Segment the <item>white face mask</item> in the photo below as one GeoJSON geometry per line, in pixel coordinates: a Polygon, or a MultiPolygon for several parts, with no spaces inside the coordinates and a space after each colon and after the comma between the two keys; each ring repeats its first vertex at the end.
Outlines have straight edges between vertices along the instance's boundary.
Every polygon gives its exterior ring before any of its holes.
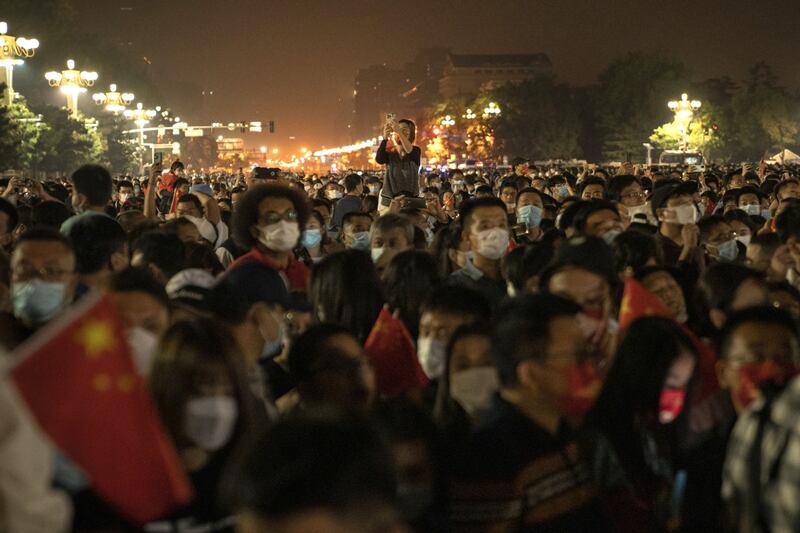
{"type": "Polygon", "coordinates": [[[426,375],[430,379],[437,379],[443,374],[445,365],[446,351],[446,347],[444,343],[432,337],[420,337],[418,340],[418,359],[426,375]]]}
{"type": "Polygon", "coordinates": [[[141,376],[148,377],[152,360],[156,352],[159,339],[156,335],[145,329],[140,327],[135,327],[127,330],[127,337],[135,367],[141,376]]]}
{"type": "Polygon", "coordinates": [[[697,210],[693,204],[686,204],[669,209],[671,209],[675,216],[673,219],[667,221],[667,222],[681,225],[692,224],[696,222],[697,210]]]}
{"type": "Polygon", "coordinates": [[[508,230],[501,228],[492,228],[478,232],[476,236],[478,243],[475,252],[488,259],[493,260],[497,260],[503,257],[507,250],[509,243],[509,235],[508,230]]]}
{"type": "Polygon", "coordinates": [[[749,246],[751,239],[752,235],[742,235],[736,237],[736,240],[743,244],[745,247],[749,246]]]}
{"type": "Polygon", "coordinates": [[[297,222],[291,222],[283,220],[277,223],[259,227],[260,233],[259,241],[265,246],[271,250],[279,252],[287,252],[292,250],[297,244],[300,234],[299,226],[297,222]]]}
{"type": "Polygon", "coordinates": [[[373,262],[376,263],[379,261],[384,252],[384,247],[377,247],[371,249],[371,254],[373,262]]]}
{"type": "Polygon", "coordinates": [[[186,415],[185,431],[188,438],[199,447],[207,451],[214,451],[218,450],[227,444],[233,433],[238,416],[238,407],[234,398],[227,396],[203,396],[190,399],[187,403],[185,417],[186,415]]]}
{"type": "Polygon", "coordinates": [[[651,211],[649,203],[645,203],[638,206],[631,207],[627,207],[627,212],[629,217],[632,222],[636,215],[644,215],[646,219],[650,217],[651,211]]]}
{"type": "Polygon", "coordinates": [[[128,199],[129,198],[129,194],[125,193],[121,193],[123,194],[119,194],[119,202],[120,204],[124,204],[128,199]]]}
{"type": "Polygon", "coordinates": [[[477,418],[489,409],[493,395],[499,390],[499,378],[496,369],[490,366],[483,366],[469,369],[455,373],[450,379],[450,394],[472,418],[477,418]]]}

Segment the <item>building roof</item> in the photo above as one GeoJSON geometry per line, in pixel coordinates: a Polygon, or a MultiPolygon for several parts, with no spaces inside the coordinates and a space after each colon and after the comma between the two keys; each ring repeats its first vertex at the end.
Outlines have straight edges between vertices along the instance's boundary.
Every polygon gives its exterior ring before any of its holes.
{"type": "Polygon", "coordinates": [[[547,55],[542,53],[535,54],[473,54],[469,55],[455,54],[449,54],[449,59],[452,66],[458,68],[467,68],[518,67],[550,67],[551,63],[547,55]]]}

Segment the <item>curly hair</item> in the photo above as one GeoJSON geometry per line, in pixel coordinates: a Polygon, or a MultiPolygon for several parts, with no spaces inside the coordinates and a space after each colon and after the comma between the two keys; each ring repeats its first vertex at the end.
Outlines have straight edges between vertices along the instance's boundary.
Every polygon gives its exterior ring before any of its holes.
{"type": "Polygon", "coordinates": [[[258,222],[259,214],[259,205],[265,198],[285,198],[291,202],[298,214],[298,221],[300,232],[304,230],[311,213],[311,208],[306,197],[297,189],[275,184],[256,185],[250,190],[237,202],[231,221],[231,233],[236,244],[249,251],[258,242],[249,229],[258,222]]]}

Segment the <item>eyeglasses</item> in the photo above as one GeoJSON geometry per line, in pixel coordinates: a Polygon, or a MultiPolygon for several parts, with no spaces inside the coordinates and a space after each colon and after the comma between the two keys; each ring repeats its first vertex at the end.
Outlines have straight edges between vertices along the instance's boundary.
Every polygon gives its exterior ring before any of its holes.
{"type": "Polygon", "coordinates": [[[279,213],[274,211],[269,211],[259,218],[259,222],[265,225],[269,225],[277,223],[283,220],[290,222],[297,222],[299,217],[297,210],[291,209],[283,213],[279,213]]]}
{"type": "Polygon", "coordinates": [[[646,198],[646,194],[642,192],[632,192],[621,195],[621,198],[626,199],[642,199],[646,198]]]}
{"type": "Polygon", "coordinates": [[[37,278],[50,282],[61,281],[65,275],[69,274],[72,272],[56,267],[45,267],[37,269],[37,268],[26,266],[21,267],[11,271],[12,281],[26,281],[32,279],[37,278]]]}

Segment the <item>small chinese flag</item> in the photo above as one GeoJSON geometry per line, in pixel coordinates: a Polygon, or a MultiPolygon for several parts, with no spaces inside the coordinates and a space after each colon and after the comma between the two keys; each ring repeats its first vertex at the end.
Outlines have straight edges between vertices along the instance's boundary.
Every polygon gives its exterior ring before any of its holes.
{"type": "Polygon", "coordinates": [[[136,372],[118,313],[109,295],[99,297],[89,296],[87,301],[41,331],[17,351],[18,363],[11,369],[11,378],[40,426],[58,448],[83,469],[90,479],[94,490],[128,519],[140,524],[165,516],[178,507],[186,504],[192,499],[192,489],[175,449],[160,420],[144,381],[136,372]]]}
{"type": "Polygon", "coordinates": [[[365,344],[365,351],[374,369],[378,391],[381,396],[387,398],[394,398],[415,389],[422,389],[428,384],[428,380],[418,360],[414,343],[407,329],[401,319],[394,317],[388,309],[384,308],[381,312],[365,344]]]}
{"type": "MultiPolygon", "coordinates": [[[[657,316],[674,319],[672,312],[654,295],[649,291],[635,278],[629,277],[625,282],[619,316],[619,330],[627,329],[635,320],[647,316],[657,316]]],[[[714,350],[684,325],[680,326],[690,339],[698,355],[698,371],[701,378],[696,381],[695,392],[693,398],[694,402],[703,401],[716,391],[719,387],[715,369],[717,356],[714,350]]]]}
{"type": "Polygon", "coordinates": [[[622,330],[626,329],[637,319],[647,316],[657,316],[674,319],[672,312],[654,295],[645,288],[639,281],[630,276],[625,282],[622,301],[619,314],[619,329],[622,330]]]}

